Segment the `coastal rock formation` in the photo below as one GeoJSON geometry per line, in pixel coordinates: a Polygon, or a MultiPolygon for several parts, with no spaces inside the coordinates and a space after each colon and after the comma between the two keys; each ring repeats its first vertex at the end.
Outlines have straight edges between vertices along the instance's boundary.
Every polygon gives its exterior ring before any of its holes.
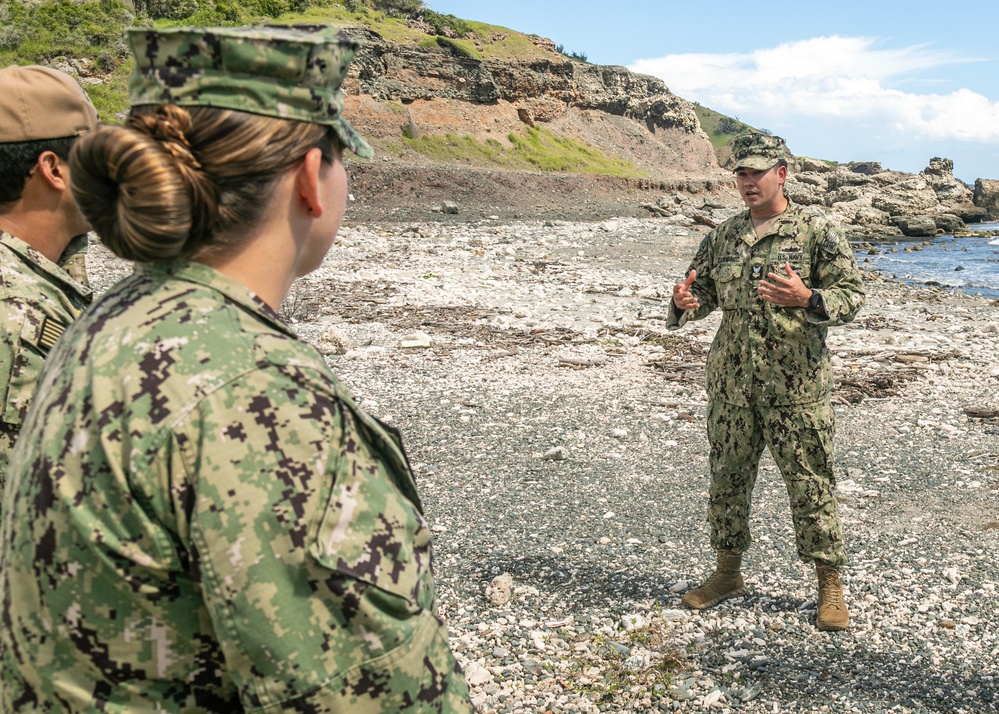
{"type": "Polygon", "coordinates": [[[979,222],[987,217],[986,210],[975,203],[973,190],[953,176],[953,161],[934,157],[922,172],[915,174],[886,170],[875,162],[846,163],[834,168],[809,160],[801,162],[798,171],[791,170],[786,186],[787,194],[798,203],[818,206],[845,225],[855,239],[864,238],[874,239],[904,236],[934,236],[966,229],[966,223],[979,222]]]}
{"type": "Polygon", "coordinates": [[[987,215],[990,220],[999,220],[999,180],[983,179],[980,178],[976,180],[974,191],[974,203],[985,210],[987,215]]]}
{"type": "MultiPolygon", "coordinates": [[[[413,215],[416,201],[435,207],[447,201],[462,205],[462,216],[539,215],[554,218],[583,219],[614,215],[682,217],[712,227],[743,207],[727,167],[723,168],[690,103],[672,93],[661,80],[619,67],[592,65],[562,56],[548,39],[531,38],[548,55],[530,60],[481,59],[442,36],[416,46],[392,43],[367,27],[348,28],[361,45],[345,84],[348,117],[378,146],[379,159],[352,166],[356,195],[355,214],[376,206],[393,219],[413,215]],[[509,149],[524,136],[540,143],[568,138],[634,165],[638,177],[581,175],[538,168],[538,172],[512,171],[481,164],[461,153],[463,148],[509,149]],[[455,156],[440,158],[414,148],[412,141],[424,137],[442,138],[456,146],[455,156]]],[[[793,201],[819,208],[846,226],[854,240],[880,240],[906,236],[927,237],[966,230],[966,224],[999,215],[999,182],[980,181],[975,191],[953,176],[953,161],[935,156],[918,175],[884,169],[877,161],[835,164],[811,158],[794,159],[786,188],[793,201]]]]}

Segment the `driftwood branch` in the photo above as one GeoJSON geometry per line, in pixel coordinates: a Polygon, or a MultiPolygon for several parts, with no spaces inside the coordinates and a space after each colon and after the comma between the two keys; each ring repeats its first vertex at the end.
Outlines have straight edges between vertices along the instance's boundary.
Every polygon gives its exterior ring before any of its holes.
{"type": "Polygon", "coordinates": [[[967,408],[964,411],[967,416],[971,418],[982,419],[994,419],[999,418],[999,409],[967,408]]]}

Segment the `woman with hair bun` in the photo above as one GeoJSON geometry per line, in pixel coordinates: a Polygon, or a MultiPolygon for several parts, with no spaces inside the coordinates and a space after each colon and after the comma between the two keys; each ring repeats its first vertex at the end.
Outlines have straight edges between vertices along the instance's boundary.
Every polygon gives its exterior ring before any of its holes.
{"type": "Polygon", "coordinates": [[[0,540],[0,712],[471,712],[467,686],[449,648],[447,630],[437,615],[430,536],[398,433],[360,410],[317,352],[297,338],[276,313],[293,280],[318,267],[335,239],[347,202],[342,149],[370,157],[371,149],[342,116],[341,84],[356,46],[332,28],[130,30],[128,35],[137,65],[129,83],[133,110],[124,127],[105,126],[78,140],[71,159],[74,196],[85,217],[112,252],[137,264],[134,274],[111,288],[69,329],[52,351],[10,466],[0,540]]]}

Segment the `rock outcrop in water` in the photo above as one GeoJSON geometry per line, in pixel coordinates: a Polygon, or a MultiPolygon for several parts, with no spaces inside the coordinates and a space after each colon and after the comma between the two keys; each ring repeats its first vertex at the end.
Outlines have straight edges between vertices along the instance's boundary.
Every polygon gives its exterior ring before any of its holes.
{"type": "Polygon", "coordinates": [[[958,232],[966,228],[966,223],[979,222],[987,218],[987,210],[975,204],[973,190],[953,176],[953,161],[934,157],[919,175],[881,169],[880,164],[869,162],[844,164],[834,168],[814,161],[803,162],[798,171],[792,171],[787,182],[787,193],[797,202],[820,207],[850,228],[855,237],[930,236],[958,232]]]}
{"type": "MultiPolygon", "coordinates": [[[[990,195],[983,189],[974,191],[953,176],[953,163],[949,159],[933,158],[926,169],[918,174],[884,170],[878,162],[856,162],[836,166],[812,159],[796,159],[791,167],[785,188],[787,195],[800,204],[812,206],[835,219],[845,227],[853,240],[882,240],[907,237],[932,237],[944,234],[960,234],[967,230],[967,224],[980,222],[991,217],[987,208],[977,204],[983,196],[991,195],[993,211],[999,208],[999,180],[990,195]]],[[[662,196],[654,203],[646,203],[645,208],[654,214],[668,216],[683,214],[704,225],[715,225],[744,207],[733,190],[733,197],[726,201],[690,196],[677,192],[662,196]]]]}

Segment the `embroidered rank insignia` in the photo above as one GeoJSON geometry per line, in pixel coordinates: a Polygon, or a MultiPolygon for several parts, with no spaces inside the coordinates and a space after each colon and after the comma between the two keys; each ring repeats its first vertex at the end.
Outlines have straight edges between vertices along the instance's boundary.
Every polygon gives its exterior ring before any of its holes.
{"type": "Polygon", "coordinates": [[[762,277],[762,266],[754,265],[751,270],[752,279],[757,280],[762,277]]]}
{"type": "Polygon", "coordinates": [[[67,326],[46,316],[43,322],[40,332],[40,336],[38,342],[39,346],[47,350],[51,349],[64,332],[67,326]]]}

